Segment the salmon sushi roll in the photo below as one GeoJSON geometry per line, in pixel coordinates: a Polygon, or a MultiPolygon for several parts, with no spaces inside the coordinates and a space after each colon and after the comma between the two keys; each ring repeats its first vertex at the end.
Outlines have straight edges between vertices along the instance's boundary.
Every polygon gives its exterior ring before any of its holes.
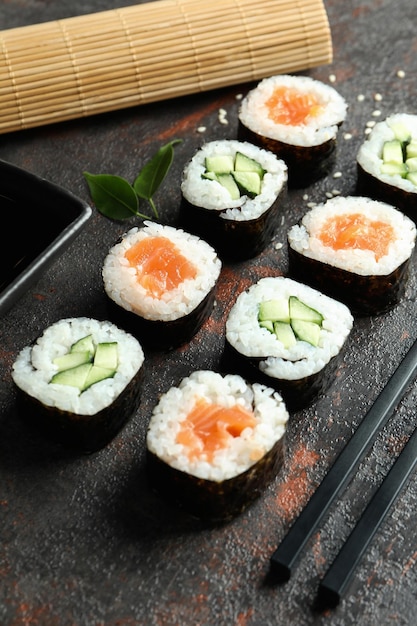
{"type": "Polygon", "coordinates": [[[290,187],[305,187],[327,174],[333,165],[338,131],[345,119],[347,111],[346,101],[334,88],[310,77],[287,75],[281,75],[263,79],[260,83],[243,98],[239,112],[239,126],[238,133],[239,139],[253,143],[274,153],[288,165],[288,183],[290,187]]]}
{"type": "Polygon", "coordinates": [[[22,349],[13,364],[12,377],[18,391],[19,411],[23,418],[49,438],[79,452],[91,453],[107,445],[134,414],[139,406],[144,362],[144,354],[140,343],[132,336],[108,321],[101,321],[83,317],[63,319],[48,327],[34,343],[22,349]]]}
{"type": "Polygon", "coordinates": [[[272,389],[258,384],[250,385],[240,376],[233,374],[222,375],[213,371],[201,370],[192,373],[164,394],[153,411],[147,434],[148,468],[150,483],[159,493],[184,510],[201,519],[213,523],[226,522],[242,512],[259,497],[268,484],[274,479],[283,463],[285,451],[284,444],[288,413],[280,395],[272,389]]]}
{"type": "Polygon", "coordinates": [[[376,124],[359,150],[357,157],[357,189],[359,193],[390,204],[396,207],[417,223],[417,115],[399,113],[390,116],[383,121],[376,124]]]}
{"type": "Polygon", "coordinates": [[[357,315],[373,315],[385,312],[397,304],[405,293],[410,264],[415,245],[416,229],[414,222],[394,207],[386,203],[359,196],[343,197],[339,196],[313,208],[288,233],[289,273],[296,279],[303,280],[312,286],[343,302],[357,315]]]}
{"type": "Polygon", "coordinates": [[[343,357],[343,352],[353,324],[353,318],[348,308],[343,304],[306,285],[288,278],[279,276],[262,278],[238,296],[226,320],[226,338],[222,368],[226,371],[236,371],[248,380],[264,384],[277,390],[282,396],[289,411],[297,411],[309,405],[320,395],[325,393],[330,387],[343,357]]]}
{"type": "Polygon", "coordinates": [[[102,272],[105,291],[109,298],[116,321],[149,347],[157,349],[171,349],[191,339],[210,315],[214,304],[216,284],[221,270],[221,263],[214,249],[203,240],[180,229],[145,220],[143,227],[131,229],[113,246],[105,259],[102,272]]]}
{"type": "Polygon", "coordinates": [[[181,212],[183,223],[186,229],[207,240],[217,251],[222,258],[233,261],[241,261],[255,257],[263,251],[271,241],[277,227],[286,196],[288,174],[286,164],[272,153],[250,144],[233,140],[218,140],[207,143],[199,149],[184,169],[181,186],[182,195],[181,212]]]}

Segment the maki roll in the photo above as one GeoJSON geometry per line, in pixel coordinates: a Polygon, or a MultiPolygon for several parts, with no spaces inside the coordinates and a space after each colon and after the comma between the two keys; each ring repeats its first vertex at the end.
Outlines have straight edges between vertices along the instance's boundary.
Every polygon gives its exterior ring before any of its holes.
{"type": "Polygon", "coordinates": [[[285,161],[288,166],[289,182],[290,187],[304,187],[327,174],[333,165],[338,131],[346,116],[347,105],[343,97],[332,87],[309,77],[286,75],[264,78],[260,83],[243,98],[239,112],[239,138],[269,150],[285,161]]]}
{"type": "Polygon", "coordinates": [[[280,395],[272,389],[259,384],[249,384],[240,376],[233,374],[222,375],[213,371],[201,370],[195,372],[167,391],[160,399],[152,414],[147,435],[148,466],[150,483],[161,494],[189,513],[209,522],[225,522],[242,512],[255,500],[275,477],[284,460],[284,442],[288,413],[280,395]]]}
{"type": "Polygon", "coordinates": [[[148,346],[157,349],[171,349],[191,339],[211,313],[215,297],[215,289],[221,268],[221,263],[214,249],[202,239],[173,227],[145,221],[142,228],[132,228],[112,247],[105,259],[102,274],[105,287],[116,321],[148,346]]]}
{"type": "Polygon", "coordinates": [[[359,150],[357,157],[357,192],[388,203],[399,209],[417,223],[417,115],[403,114],[395,114],[376,124],[359,150]]]}
{"type": "Polygon", "coordinates": [[[21,414],[50,438],[78,451],[88,453],[102,448],[113,438],[136,411],[140,401],[141,383],[145,353],[136,339],[110,322],[81,317],[63,319],[48,327],[34,343],[22,349],[13,365],[12,378],[18,389],[21,414]]]}
{"type": "Polygon", "coordinates": [[[226,336],[224,365],[229,371],[232,367],[249,380],[256,381],[274,388],[281,394],[288,409],[294,411],[308,406],[318,394],[323,393],[330,387],[341,359],[343,349],[353,324],[353,318],[348,308],[343,304],[306,285],[285,277],[268,277],[262,279],[240,294],[231,309],[226,322],[226,336]]]}
{"type": "Polygon", "coordinates": [[[270,152],[248,143],[231,140],[219,140],[207,143],[195,154],[184,169],[181,186],[182,194],[181,214],[185,228],[204,238],[215,247],[221,257],[237,261],[249,259],[261,253],[273,238],[276,229],[281,208],[286,195],[287,181],[287,165],[270,152]]]}
{"type": "Polygon", "coordinates": [[[288,233],[289,273],[296,279],[303,280],[312,286],[343,302],[357,315],[372,315],[385,312],[398,303],[405,291],[410,263],[415,244],[416,228],[414,222],[391,205],[364,197],[343,197],[339,196],[313,208],[304,216],[299,224],[293,226],[288,233]]]}

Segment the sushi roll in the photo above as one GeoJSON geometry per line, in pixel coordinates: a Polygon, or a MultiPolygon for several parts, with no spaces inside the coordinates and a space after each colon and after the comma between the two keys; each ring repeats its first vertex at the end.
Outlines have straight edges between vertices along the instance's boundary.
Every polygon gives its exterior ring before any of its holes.
{"type": "Polygon", "coordinates": [[[334,163],[336,141],[339,128],[345,119],[347,111],[347,105],[343,97],[332,87],[310,77],[287,75],[280,75],[264,79],[242,99],[239,114],[239,123],[238,138],[270,150],[288,165],[289,187],[305,187],[328,173],[334,163]]]}
{"type": "Polygon", "coordinates": [[[213,245],[222,258],[237,261],[250,259],[261,253],[271,241],[275,233],[281,208],[286,197],[287,181],[287,165],[270,152],[248,143],[234,140],[217,140],[205,144],[195,154],[184,168],[181,185],[182,197],[181,212],[184,228],[204,238],[213,245]]]}
{"type": "Polygon", "coordinates": [[[263,278],[239,295],[231,309],[226,322],[226,338],[223,365],[225,371],[236,371],[248,380],[259,382],[276,389],[282,396],[289,411],[295,411],[306,407],[320,394],[324,393],[331,385],[343,354],[343,350],[353,324],[353,318],[348,308],[343,304],[310,287],[291,279],[279,276],[263,278]]]}
{"type": "Polygon", "coordinates": [[[105,291],[109,298],[115,321],[137,337],[146,346],[156,349],[171,349],[191,339],[210,315],[214,304],[216,284],[221,270],[221,263],[214,249],[202,239],[171,226],[145,221],[142,228],[132,228],[112,247],[105,259],[102,272],[105,291]]]}
{"type": "Polygon", "coordinates": [[[18,398],[21,415],[52,439],[72,449],[86,453],[94,452],[108,444],[133,415],[139,406],[144,362],[144,354],[141,346],[136,339],[110,322],[81,317],[63,319],[48,327],[34,343],[22,349],[13,364],[12,377],[19,393],[18,398]]]}
{"type": "Polygon", "coordinates": [[[389,203],[399,209],[417,223],[417,115],[405,114],[395,114],[388,117],[383,121],[376,124],[359,150],[357,156],[357,189],[358,193],[389,203]]]}
{"type": "Polygon", "coordinates": [[[399,302],[405,291],[410,263],[415,244],[416,228],[412,220],[392,206],[382,202],[359,196],[344,197],[338,196],[310,210],[302,219],[300,223],[293,226],[288,233],[289,274],[296,279],[303,280],[312,286],[345,303],[355,315],[374,315],[387,311],[399,302]]]}
{"type": "Polygon", "coordinates": [[[150,483],[156,491],[187,512],[207,522],[214,523],[225,522],[244,511],[262,492],[275,477],[284,460],[284,444],[288,413],[280,395],[272,389],[259,384],[249,384],[241,377],[235,374],[222,375],[213,371],[201,370],[192,373],[162,395],[151,416],[147,436],[148,470],[150,483]]]}

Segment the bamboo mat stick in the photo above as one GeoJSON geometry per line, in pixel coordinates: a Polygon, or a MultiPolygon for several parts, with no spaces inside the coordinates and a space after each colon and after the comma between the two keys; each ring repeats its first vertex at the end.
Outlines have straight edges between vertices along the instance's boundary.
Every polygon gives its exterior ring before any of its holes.
{"type": "MultiPolygon", "coordinates": [[[[96,89],[98,96],[105,89],[108,83],[114,80],[120,81],[121,85],[125,84],[127,89],[129,80],[133,80],[135,85],[138,79],[135,72],[121,63],[120,67],[114,66],[112,72],[106,72],[106,81],[103,82],[103,69],[102,65],[86,72],[79,70],[79,76],[83,78],[83,91],[87,92],[90,88],[96,89]]],[[[46,92],[52,98],[61,91],[65,94],[70,87],[78,88],[78,84],[69,76],[56,83],[57,74],[53,75],[48,73],[42,83],[37,80],[25,85],[20,89],[20,96],[23,102],[27,96],[32,97],[46,92]]],[[[166,67],[170,69],[170,83],[174,82],[177,77],[186,80],[188,76],[191,81],[191,90],[195,79],[194,65],[188,61],[179,67],[167,59],[166,67]]],[[[283,46],[281,53],[281,62],[288,63],[293,63],[304,60],[306,52],[302,49],[283,46]]],[[[153,67],[152,71],[142,75],[140,82],[143,87],[157,83],[161,85],[161,78],[165,73],[165,68],[153,67]]],[[[206,81],[216,74],[221,81],[223,74],[223,65],[221,61],[216,61],[208,65],[204,75],[206,81]]],[[[241,75],[245,80],[248,69],[240,58],[229,61],[229,69],[235,70],[241,68],[241,75]]],[[[258,67],[269,69],[269,55],[267,51],[258,55],[258,67]]],[[[322,42],[317,42],[319,48],[322,42]]],[[[314,45],[309,47],[314,50],[314,45]]]]}
{"type": "MultiPolygon", "coordinates": [[[[123,81],[125,76],[137,76],[134,68],[126,65],[124,56],[109,56],[104,53],[101,57],[95,58],[93,65],[79,65],[78,75],[83,77],[83,88],[87,87],[89,83],[96,81],[105,86],[102,80],[104,70],[106,74],[106,81],[119,76],[123,81]],[[110,61],[111,68],[107,69],[110,61]]],[[[35,93],[39,89],[53,85],[60,87],[73,83],[72,77],[66,75],[61,78],[62,70],[73,67],[68,63],[58,63],[35,71],[25,72],[26,77],[30,76],[30,80],[23,84],[20,93],[29,92],[35,93]]],[[[184,57],[180,67],[177,60],[164,55],[157,60],[153,57],[147,58],[147,70],[141,73],[141,82],[145,83],[156,75],[164,75],[169,68],[177,68],[177,73],[194,75],[195,69],[194,60],[189,57],[184,57]]],[[[305,56],[305,47],[302,42],[286,42],[281,45],[281,62],[305,56]]],[[[200,61],[200,67],[205,67],[208,74],[216,72],[224,73],[224,64],[222,59],[215,57],[210,53],[200,61]]],[[[244,48],[236,47],[234,57],[229,59],[229,64],[245,63],[244,55],[244,48]]],[[[258,65],[264,62],[269,63],[269,48],[266,46],[258,51],[258,65]]],[[[319,51],[323,44],[323,39],[312,39],[309,45],[309,51],[319,51]]],[[[20,74],[16,71],[14,75],[16,81],[20,74]]]]}
{"type": "MultiPolygon", "coordinates": [[[[40,54],[30,56],[26,54],[20,58],[14,57],[14,73],[15,77],[40,74],[41,67],[44,71],[60,67],[62,64],[71,66],[67,51],[57,50],[49,48],[45,57],[45,50],[40,54]]],[[[126,59],[131,54],[123,43],[113,42],[110,50],[104,41],[101,47],[77,50],[73,47],[72,56],[79,55],[79,62],[80,66],[98,67],[110,60],[115,62],[120,58],[126,59]]],[[[323,44],[326,40],[321,32],[314,33],[307,42],[303,37],[295,38],[293,32],[289,29],[281,32],[279,37],[274,33],[268,33],[258,36],[253,32],[251,43],[252,50],[261,50],[267,48],[270,55],[270,45],[280,45],[280,54],[283,48],[290,46],[310,46],[317,40],[323,44]]],[[[220,36],[206,36],[199,48],[199,55],[201,59],[219,56],[215,46],[234,45],[231,54],[240,53],[244,59],[247,51],[247,45],[245,41],[235,42],[236,32],[225,30],[220,36]]],[[[165,59],[170,58],[174,64],[182,57],[190,59],[190,48],[180,42],[176,47],[176,56],[172,58],[172,51],[161,49],[160,41],[149,45],[141,54],[142,59],[160,66],[164,69],[166,63],[165,59]]],[[[0,77],[6,77],[10,72],[9,68],[3,66],[0,70],[0,77]]],[[[146,73],[150,68],[145,64],[141,72],[146,73]]]]}
{"type": "Polygon", "coordinates": [[[330,63],[332,59],[331,34],[323,0],[229,0],[212,0],[209,4],[196,0],[154,0],[149,2],[97,13],[0,31],[0,134],[177,97],[252,81],[278,74],[295,72],[330,63]]]}

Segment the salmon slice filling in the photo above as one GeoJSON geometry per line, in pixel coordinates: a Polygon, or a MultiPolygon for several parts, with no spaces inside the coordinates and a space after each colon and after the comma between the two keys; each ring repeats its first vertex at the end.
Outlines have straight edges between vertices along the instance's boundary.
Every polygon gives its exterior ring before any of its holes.
{"type": "Polygon", "coordinates": [[[137,280],[148,292],[151,296],[159,298],[166,292],[176,288],[187,279],[194,279],[197,274],[197,269],[178,249],[170,239],[162,236],[141,239],[124,253],[131,266],[135,268],[137,273],[137,280]]]}
{"type": "Polygon", "coordinates": [[[212,460],[214,453],[218,450],[226,447],[231,438],[239,437],[245,428],[252,428],[258,423],[256,418],[252,412],[237,404],[229,408],[216,404],[212,404],[203,399],[199,399],[193,409],[181,424],[181,428],[175,440],[186,447],[189,458],[197,458],[205,454],[208,461],[212,460]]]}
{"type": "Polygon", "coordinates": [[[388,253],[390,244],[394,241],[395,235],[394,229],[390,224],[380,220],[373,220],[359,213],[339,215],[327,219],[318,235],[319,240],[325,245],[337,250],[355,249],[366,250],[373,252],[377,261],[388,253]]]}
{"type": "Polygon", "coordinates": [[[317,116],[322,112],[323,106],[317,98],[314,93],[303,93],[294,88],[282,87],[278,87],[264,104],[269,112],[267,116],[277,124],[291,125],[294,126],[308,123],[309,119],[317,116]]]}

